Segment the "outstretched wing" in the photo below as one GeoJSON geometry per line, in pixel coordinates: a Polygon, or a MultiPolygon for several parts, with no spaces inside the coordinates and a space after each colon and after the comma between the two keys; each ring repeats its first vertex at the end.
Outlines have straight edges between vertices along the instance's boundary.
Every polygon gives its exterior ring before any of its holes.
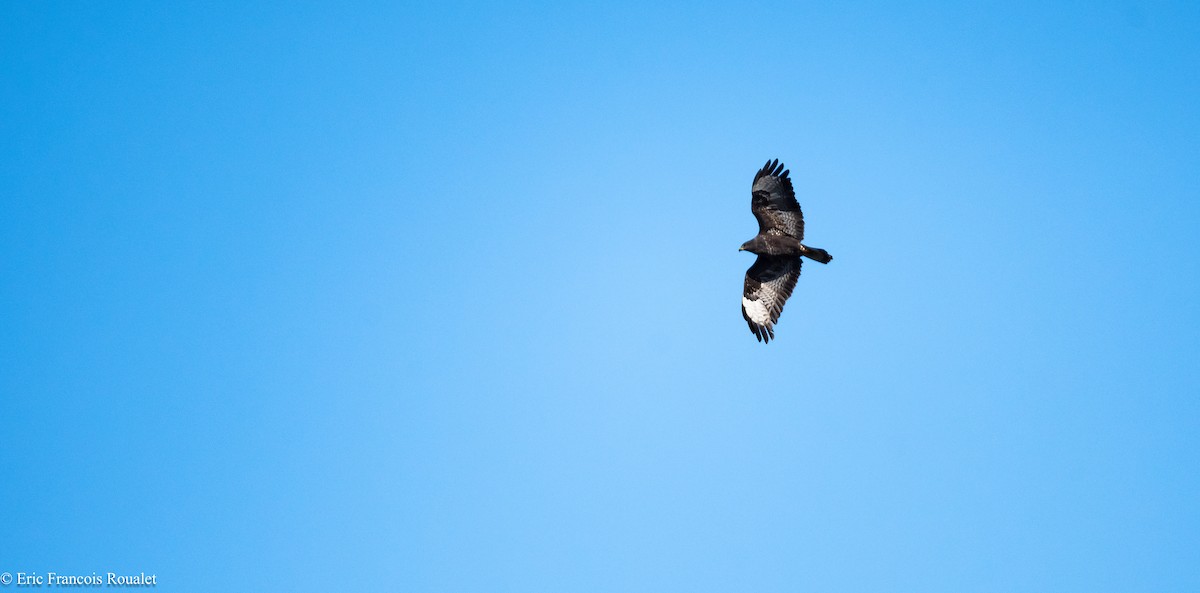
{"type": "Polygon", "coordinates": [[[801,261],[799,257],[787,256],[781,257],[760,255],[746,273],[742,303],[743,315],[749,326],[760,342],[768,342],[774,338],[773,325],[777,322],[786,301],[791,295],[801,271],[801,261]]]}
{"type": "Polygon", "coordinates": [[[763,168],[756,173],[752,187],[752,211],[759,224],[759,234],[791,236],[797,240],[803,240],[804,228],[803,214],[796,200],[789,173],[780,162],[776,159],[766,163],[763,168]]]}

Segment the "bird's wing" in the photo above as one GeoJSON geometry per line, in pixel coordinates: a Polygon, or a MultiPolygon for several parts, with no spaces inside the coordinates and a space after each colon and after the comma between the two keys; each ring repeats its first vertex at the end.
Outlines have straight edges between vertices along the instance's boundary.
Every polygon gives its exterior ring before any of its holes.
{"type": "Polygon", "coordinates": [[[746,273],[742,303],[743,315],[749,326],[760,342],[768,342],[774,338],[773,325],[777,322],[786,301],[791,295],[801,271],[801,260],[797,257],[777,257],[760,255],[746,273]]]}
{"type": "Polygon", "coordinates": [[[804,227],[803,214],[795,196],[788,170],[777,160],[769,161],[756,173],[752,187],[752,212],[759,222],[759,234],[784,235],[803,241],[804,227]]]}

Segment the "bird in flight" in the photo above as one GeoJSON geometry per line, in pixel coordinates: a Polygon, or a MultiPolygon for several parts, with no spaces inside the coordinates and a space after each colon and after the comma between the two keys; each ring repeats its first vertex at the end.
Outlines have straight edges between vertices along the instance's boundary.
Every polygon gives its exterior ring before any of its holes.
{"type": "Polygon", "coordinates": [[[800,206],[796,200],[788,170],[776,159],[767,163],[756,173],[752,186],[751,210],[760,225],[758,235],[743,244],[738,251],[750,251],[758,256],[755,262],[746,272],[742,302],[742,313],[752,332],[760,342],[768,343],[774,336],[773,328],[794,288],[801,271],[801,255],[827,265],[833,258],[826,250],[805,246],[802,242],[804,235],[804,221],[800,206]]]}

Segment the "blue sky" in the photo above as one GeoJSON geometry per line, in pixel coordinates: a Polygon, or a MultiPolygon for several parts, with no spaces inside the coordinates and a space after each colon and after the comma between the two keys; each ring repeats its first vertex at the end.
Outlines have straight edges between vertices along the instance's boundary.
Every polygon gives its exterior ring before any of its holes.
{"type": "Polygon", "coordinates": [[[1200,10],[1195,3],[944,3],[804,5],[757,3],[463,3],[317,5],[6,3],[0,13],[0,572],[157,573],[160,590],[649,591],[1188,591],[1200,588],[1200,247],[1200,10]],[[754,259],[736,248],[756,232],[747,192],[755,169],[776,156],[791,168],[811,243],[835,255],[828,267],[809,263],[768,347],[754,341],[738,311],[743,273],[754,259]]]}

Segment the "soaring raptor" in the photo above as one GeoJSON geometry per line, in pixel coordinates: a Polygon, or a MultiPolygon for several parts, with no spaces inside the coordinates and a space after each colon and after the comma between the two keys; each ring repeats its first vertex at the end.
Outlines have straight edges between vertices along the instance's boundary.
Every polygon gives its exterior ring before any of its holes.
{"type": "Polygon", "coordinates": [[[825,250],[803,245],[804,227],[803,215],[795,197],[788,170],[777,160],[769,161],[756,173],[752,186],[751,210],[759,224],[759,234],[741,246],[739,251],[749,251],[758,255],[757,260],[746,272],[742,302],[742,313],[751,330],[760,342],[768,343],[774,336],[773,325],[777,322],[786,301],[792,293],[801,271],[802,255],[826,265],[833,257],[825,250]]]}

